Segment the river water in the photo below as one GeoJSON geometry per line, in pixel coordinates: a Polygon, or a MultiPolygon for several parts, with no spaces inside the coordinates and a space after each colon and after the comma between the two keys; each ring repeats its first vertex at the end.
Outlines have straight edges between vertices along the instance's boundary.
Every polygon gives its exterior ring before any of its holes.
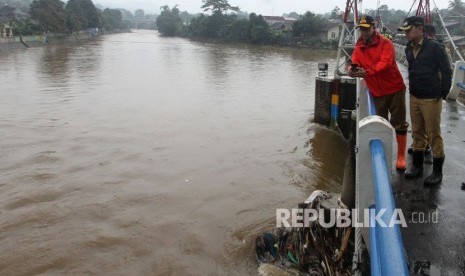
{"type": "Polygon", "coordinates": [[[314,100],[314,77],[317,73],[317,62],[330,62],[330,70],[334,70],[335,53],[313,50],[199,43],[184,39],[159,37],[155,32],[137,31],[132,33],[103,36],[99,40],[62,45],[53,45],[0,54],[0,151],[0,275],[257,275],[259,271],[253,253],[255,236],[274,227],[276,208],[294,208],[315,189],[339,192],[347,146],[337,135],[312,123],[314,100]]]}

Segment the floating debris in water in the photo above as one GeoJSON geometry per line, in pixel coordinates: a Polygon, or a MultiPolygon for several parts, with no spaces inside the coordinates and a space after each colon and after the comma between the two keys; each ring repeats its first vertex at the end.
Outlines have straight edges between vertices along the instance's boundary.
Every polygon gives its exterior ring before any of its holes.
{"type": "Polygon", "coordinates": [[[465,182],[462,182],[462,184],[461,189],[464,190],[465,190],[465,182]]]}
{"type": "MultiPolygon", "coordinates": [[[[353,236],[351,227],[337,227],[325,228],[320,225],[319,220],[315,220],[308,225],[308,227],[278,228],[271,232],[267,232],[257,237],[255,245],[256,255],[257,260],[260,264],[259,271],[267,264],[294,275],[322,276],[329,275],[338,275],[342,276],[351,275],[352,260],[354,247],[350,241],[353,236]]],[[[327,210],[322,207],[322,201],[329,199],[332,195],[320,190],[313,192],[305,202],[298,205],[299,209],[327,210]]]]}

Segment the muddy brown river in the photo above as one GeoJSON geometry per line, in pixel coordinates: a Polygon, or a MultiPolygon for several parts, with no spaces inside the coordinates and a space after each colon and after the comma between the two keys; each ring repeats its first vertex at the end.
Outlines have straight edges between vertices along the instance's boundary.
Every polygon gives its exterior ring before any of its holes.
{"type": "Polygon", "coordinates": [[[335,134],[312,123],[314,104],[314,81],[318,62],[327,61],[333,71],[336,53],[331,51],[201,43],[179,38],[164,38],[151,31],[136,31],[126,34],[107,35],[92,41],[25,49],[0,54],[0,275],[256,275],[260,273],[253,252],[255,236],[274,227],[276,208],[293,208],[316,188],[332,192],[340,190],[344,162],[338,162],[347,155],[347,145],[335,134]]]}

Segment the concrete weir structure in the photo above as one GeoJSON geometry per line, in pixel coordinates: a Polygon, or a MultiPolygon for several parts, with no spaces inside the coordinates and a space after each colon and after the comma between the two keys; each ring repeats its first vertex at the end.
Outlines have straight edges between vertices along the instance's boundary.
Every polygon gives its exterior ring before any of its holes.
{"type": "MultiPolygon", "coordinates": [[[[374,115],[364,81],[360,79],[345,82],[354,83],[352,87],[340,90],[340,99],[354,98],[356,111],[352,112],[355,126],[347,133],[341,128],[344,138],[356,136],[354,150],[356,166],[355,176],[355,206],[358,210],[359,216],[363,216],[363,208],[389,208],[379,205],[383,197],[394,204],[394,208],[401,210],[406,221],[406,227],[397,225],[397,230],[381,229],[381,231],[373,229],[371,238],[369,228],[361,227],[356,230],[355,242],[357,247],[365,247],[372,254],[371,267],[373,275],[389,275],[395,271],[395,275],[465,275],[465,191],[460,190],[465,177],[465,107],[455,101],[443,101],[442,128],[446,154],[443,183],[436,187],[424,187],[423,180],[432,172],[432,156],[426,156],[424,165],[425,171],[423,178],[408,180],[404,179],[403,173],[396,171],[393,163],[396,159],[396,145],[392,128],[387,121],[374,115]],[[375,176],[380,168],[375,168],[383,154],[374,154],[372,147],[383,148],[386,167],[386,178],[375,176]],[[380,190],[380,179],[384,179],[384,188],[380,190]],[[363,236],[363,246],[357,245],[363,236]],[[371,244],[375,239],[377,246],[371,244]]],[[[332,77],[317,77],[315,93],[315,122],[328,126],[327,120],[331,115],[331,89],[332,77]]],[[[362,253],[355,251],[354,263],[360,261],[362,253]]],[[[343,112],[339,112],[338,122],[344,122],[343,112]]],[[[409,156],[408,163],[412,162],[409,156]]],[[[358,275],[355,268],[354,274],[358,275]]]]}

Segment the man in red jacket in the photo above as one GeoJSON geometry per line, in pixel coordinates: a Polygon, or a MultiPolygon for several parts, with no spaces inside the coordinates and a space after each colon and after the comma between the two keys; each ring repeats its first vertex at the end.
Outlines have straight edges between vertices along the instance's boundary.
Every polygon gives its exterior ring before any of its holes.
{"type": "Polygon", "coordinates": [[[364,78],[367,86],[374,99],[377,115],[389,120],[391,124],[396,131],[396,137],[398,149],[396,168],[402,171],[406,169],[405,153],[406,147],[408,123],[406,121],[406,116],[405,93],[406,87],[395,60],[395,50],[391,41],[378,33],[375,29],[375,22],[372,16],[362,16],[359,21],[357,26],[360,30],[361,35],[356,44],[352,57],[353,68],[349,72],[350,77],[359,77],[364,78]]]}

